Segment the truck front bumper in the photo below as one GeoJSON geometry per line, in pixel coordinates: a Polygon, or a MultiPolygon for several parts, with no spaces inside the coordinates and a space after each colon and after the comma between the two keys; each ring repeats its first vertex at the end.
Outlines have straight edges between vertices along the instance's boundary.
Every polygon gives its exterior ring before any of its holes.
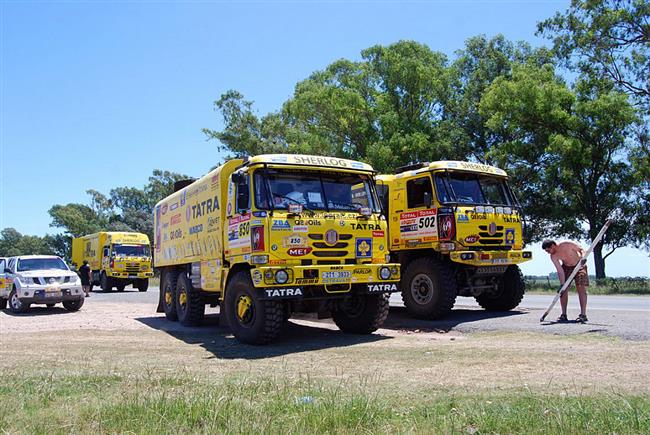
{"type": "Polygon", "coordinates": [[[251,268],[251,278],[255,287],[277,287],[293,285],[327,286],[337,284],[364,284],[368,283],[377,284],[396,282],[400,280],[400,265],[396,263],[389,263],[385,264],[337,265],[314,265],[300,266],[292,265],[251,268]],[[286,281],[283,279],[286,272],[286,281]]]}
{"type": "Polygon", "coordinates": [[[530,251],[515,250],[505,251],[488,251],[453,251],[449,254],[452,261],[463,264],[475,266],[505,266],[517,264],[532,260],[532,252],[530,251]]]}
{"type": "Polygon", "coordinates": [[[134,273],[124,272],[120,272],[114,271],[107,275],[112,278],[129,279],[141,279],[150,278],[154,276],[153,272],[142,272],[134,273]]]}

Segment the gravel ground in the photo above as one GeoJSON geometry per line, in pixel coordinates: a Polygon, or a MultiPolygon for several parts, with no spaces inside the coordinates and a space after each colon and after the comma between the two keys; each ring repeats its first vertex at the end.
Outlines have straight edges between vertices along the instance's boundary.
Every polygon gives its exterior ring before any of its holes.
{"type": "MultiPolygon", "coordinates": [[[[391,299],[391,312],[383,328],[398,333],[418,333],[435,332],[448,334],[499,331],[539,332],[557,335],[599,334],[637,341],[650,341],[650,297],[590,296],[589,322],[585,324],[572,323],[560,324],[549,321],[540,324],[539,320],[553,296],[527,295],[517,309],[509,312],[485,312],[470,298],[459,297],[451,314],[443,320],[431,321],[412,319],[406,313],[399,294],[394,294],[391,299]]],[[[15,315],[6,310],[0,312],[0,333],[91,329],[108,330],[134,330],[158,327],[170,331],[188,331],[177,323],[165,321],[163,314],[155,312],[158,296],[158,288],[153,287],[143,293],[128,288],[125,292],[100,293],[95,291],[79,312],[69,313],[59,305],[49,309],[41,305],[32,307],[30,313],[25,315],[15,315]]],[[[571,293],[569,305],[569,317],[576,317],[577,296],[571,293]]],[[[208,309],[208,324],[218,324],[218,309],[208,309]]],[[[557,318],[560,306],[556,306],[547,319],[557,318]]],[[[320,320],[320,324],[328,328],[333,327],[330,320],[320,320]]],[[[316,321],[308,316],[302,320],[316,321]]]]}

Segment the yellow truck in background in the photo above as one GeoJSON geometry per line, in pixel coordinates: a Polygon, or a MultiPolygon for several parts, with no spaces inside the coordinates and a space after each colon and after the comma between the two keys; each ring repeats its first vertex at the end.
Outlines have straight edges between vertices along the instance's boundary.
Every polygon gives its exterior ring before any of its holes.
{"type": "Polygon", "coordinates": [[[238,341],[256,344],[268,343],[279,334],[284,323],[296,312],[318,313],[319,318],[331,317],[342,331],[367,334],[379,328],[387,317],[389,293],[398,291],[399,265],[389,261],[385,219],[382,215],[373,180],[374,171],[368,164],[344,159],[318,156],[280,154],[230,160],[194,182],[177,184],[175,193],[157,203],[154,212],[154,264],[161,274],[161,287],[158,311],[164,313],[168,319],[188,326],[202,323],[206,305],[218,306],[238,341]]]}
{"type": "Polygon", "coordinates": [[[523,215],[521,207],[508,184],[506,172],[493,166],[463,161],[439,161],[431,163],[420,163],[400,168],[395,175],[381,175],[377,177],[377,186],[388,221],[389,247],[393,259],[402,265],[402,277],[399,288],[408,313],[418,318],[433,319],[443,317],[452,309],[457,296],[472,296],[483,308],[489,310],[509,310],[515,308],[523,298],[525,288],[522,274],[517,264],[532,260],[532,251],[523,250],[523,215]]]}
{"type": "Polygon", "coordinates": [[[149,280],[153,275],[150,241],[147,235],[141,233],[127,232],[101,232],[72,239],[72,263],[78,270],[82,265],[84,260],[88,261],[92,271],[93,277],[91,285],[99,285],[104,292],[110,292],[114,286],[119,291],[123,291],[127,285],[131,284],[141,292],[147,291],[149,280]]]}

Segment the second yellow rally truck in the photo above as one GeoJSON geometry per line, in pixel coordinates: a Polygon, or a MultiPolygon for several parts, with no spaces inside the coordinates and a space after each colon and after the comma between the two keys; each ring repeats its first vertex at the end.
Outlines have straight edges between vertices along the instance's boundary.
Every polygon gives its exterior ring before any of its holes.
{"type": "Polygon", "coordinates": [[[522,274],[517,264],[530,260],[532,253],[523,249],[523,211],[508,184],[505,171],[489,165],[457,161],[439,161],[431,163],[420,163],[400,168],[395,175],[381,175],[377,177],[377,186],[388,221],[390,250],[395,259],[402,265],[401,294],[408,313],[418,318],[433,319],[443,317],[452,309],[457,296],[473,296],[485,310],[509,310],[515,308],[523,298],[525,288],[522,274]]]}
{"type": "Polygon", "coordinates": [[[250,158],[230,160],[192,183],[178,183],[176,192],[158,203],[154,211],[155,242],[154,261],[161,274],[161,293],[158,310],[171,320],[178,320],[185,325],[201,324],[206,305],[221,306],[221,313],[239,341],[256,344],[267,343],[277,336],[286,320],[295,312],[318,313],[319,317],[331,317],[341,330],[353,333],[371,333],[381,326],[387,316],[389,293],[398,291],[399,264],[389,263],[385,218],[381,214],[371,167],[364,163],[338,158],[301,155],[261,155],[250,158]]]}
{"type": "Polygon", "coordinates": [[[149,280],[153,275],[150,242],[148,236],[142,233],[126,232],[101,232],[72,239],[72,262],[78,270],[82,265],[84,260],[88,261],[92,271],[93,277],[91,285],[99,285],[104,292],[110,292],[114,286],[119,291],[123,291],[127,285],[131,284],[141,292],[147,291],[149,280]]]}

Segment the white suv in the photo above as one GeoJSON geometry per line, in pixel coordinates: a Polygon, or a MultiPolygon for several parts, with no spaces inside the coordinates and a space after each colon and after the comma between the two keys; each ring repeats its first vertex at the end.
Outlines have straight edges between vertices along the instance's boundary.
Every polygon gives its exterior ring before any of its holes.
{"type": "Polygon", "coordinates": [[[0,286],[0,308],[5,308],[8,302],[11,311],[17,313],[27,312],[31,304],[45,304],[49,307],[61,302],[68,311],[78,311],[83,305],[85,296],[81,286],[81,282],[77,274],[71,271],[62,259],[56,256],[36,255],[26,255],[7,258],[3,271],[5,283],[4,288],[0,286]]]}

